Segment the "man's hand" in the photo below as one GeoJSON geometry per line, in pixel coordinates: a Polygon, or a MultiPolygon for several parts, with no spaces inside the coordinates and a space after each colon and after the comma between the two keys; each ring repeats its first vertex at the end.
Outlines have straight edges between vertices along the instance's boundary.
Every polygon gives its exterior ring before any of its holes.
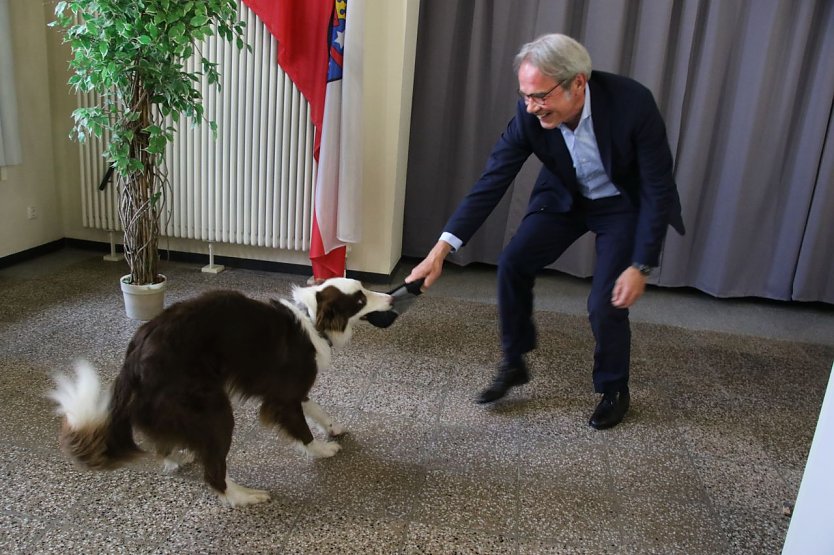
{"type": "Polygon", "coordinates": [[[425,259],[416,266],[405,280],[406,284],[421,278],[425,278],[422,290],[427,289],[441,276],[444,260],[453,247],[444,241],[440,240],[432,249],[425,259]]]}
{"type": "Polygon", "coordinates": [[[612,305],[618,308],[629,308],[641,297],[645,290],[647,277],[636,268],[630,266],[619,276],[615,283],[612,293],[612,305]]]}

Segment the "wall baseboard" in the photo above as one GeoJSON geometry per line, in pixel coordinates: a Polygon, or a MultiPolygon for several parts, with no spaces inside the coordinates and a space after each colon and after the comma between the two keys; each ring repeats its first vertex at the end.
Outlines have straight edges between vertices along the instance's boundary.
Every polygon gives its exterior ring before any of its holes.
{"type": "Polygon", "coordinates": [[[0,269],[40,257],[47,254],[61,250],[65,247],[65,239],[61,239],[51,242],[0,258],[0,269]]]}
{"type": "MultiPolygon", "coordinates": [[[[0,269],[33,259],[66,248],[71,248],[106,253],[111,252],[109,243],[68,238],[64,238],[1,258],[0,259],[0,269]]],[[[311,275],[311,266],[296,264],[284,263],[215,255],[214,260],[216,264],[234,268],[297,275],[311,275]]],[[[209,259],[208,254],[191,253],[179,251],[161,250],[161,258],[165,260],[199,264],[207,264],[209,259]]],[[[393,274],[389,275],[369,272],[363,272],[348,270],[346,276],[368,283],[389,283],[393,274]]],[[[123,252],[122,245],[116,245],[117,252],[123,252]]]]}

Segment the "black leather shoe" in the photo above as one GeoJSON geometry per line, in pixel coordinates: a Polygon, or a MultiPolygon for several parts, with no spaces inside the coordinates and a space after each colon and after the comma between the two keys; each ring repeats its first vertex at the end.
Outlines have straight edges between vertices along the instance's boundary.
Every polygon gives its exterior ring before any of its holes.
{"type": "Polygon", "coordinates": [[[592,427],[599,430],[614,427],[622,421],[629,407],[630,401],[630,395],[628,391],[623,391],[618,393],[608,393],[604,394],[590,419],[589,424],[592,427]]]}
{"type": "Polygon", "coordinates": [[[511,387],[525,384],[529,382],[529,373],[524,363],[510,364],[505,362],[500,366],[497,374],[490,386],[482,391],[477,401],[480,404],[489,403],[497,400],[503,397],[511,387]]]}

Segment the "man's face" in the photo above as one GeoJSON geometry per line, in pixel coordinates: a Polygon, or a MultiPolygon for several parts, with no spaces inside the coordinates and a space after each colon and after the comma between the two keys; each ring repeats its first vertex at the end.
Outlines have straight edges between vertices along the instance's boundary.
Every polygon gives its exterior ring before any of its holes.
{"type": "Polygon", "coordinates": [[[518,70],[519,91],[526,103],[527,112],[538,117],[541,126],[546,129],[554,129],[564,122],[573,128],[578,124],[584,103],[584,91],[585,79],[584,75],[578,75],[569,81],[558,83],[553,79],[541,73],[539,69],[527,62],[523,62],[518,70]]]}

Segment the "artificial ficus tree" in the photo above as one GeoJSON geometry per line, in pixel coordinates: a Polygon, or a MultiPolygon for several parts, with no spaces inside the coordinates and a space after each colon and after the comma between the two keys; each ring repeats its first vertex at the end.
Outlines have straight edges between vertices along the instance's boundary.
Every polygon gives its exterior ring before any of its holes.
{"type": "MultiPolygon", "coordinates": [[[[72,52],[70,86],[78,92],[94,92],[99,101],[96,106],[79,108],[73,112],[74,125],[71,136],[81,142],[90,136],[108,138],[103,155],[114,173],[119,195],[119,214],[124,233],[124,249],[130,272],[130,283],[138,286],[158,281],[160,220],[164,210],[167,189],[171,186],[165,170],[164,155],[167,144],[174,139],[176,123],[184,116],[199,124],[205,119],[199,87],[202,78],[219,87],[217,64],[204,57],[199,49],[204,40],[216,34],[244,49],[243,24],[238,18],[238,3],[234,0],[62,0],[55,5],[55,21],[50,24],[61,29],[72,52]],[[200,62],[198,70],[188,71],[187,62],[196,54],[200,62]]],[[[212,131],[216,133],[216,122],[209,121],[212,131]]]]}

